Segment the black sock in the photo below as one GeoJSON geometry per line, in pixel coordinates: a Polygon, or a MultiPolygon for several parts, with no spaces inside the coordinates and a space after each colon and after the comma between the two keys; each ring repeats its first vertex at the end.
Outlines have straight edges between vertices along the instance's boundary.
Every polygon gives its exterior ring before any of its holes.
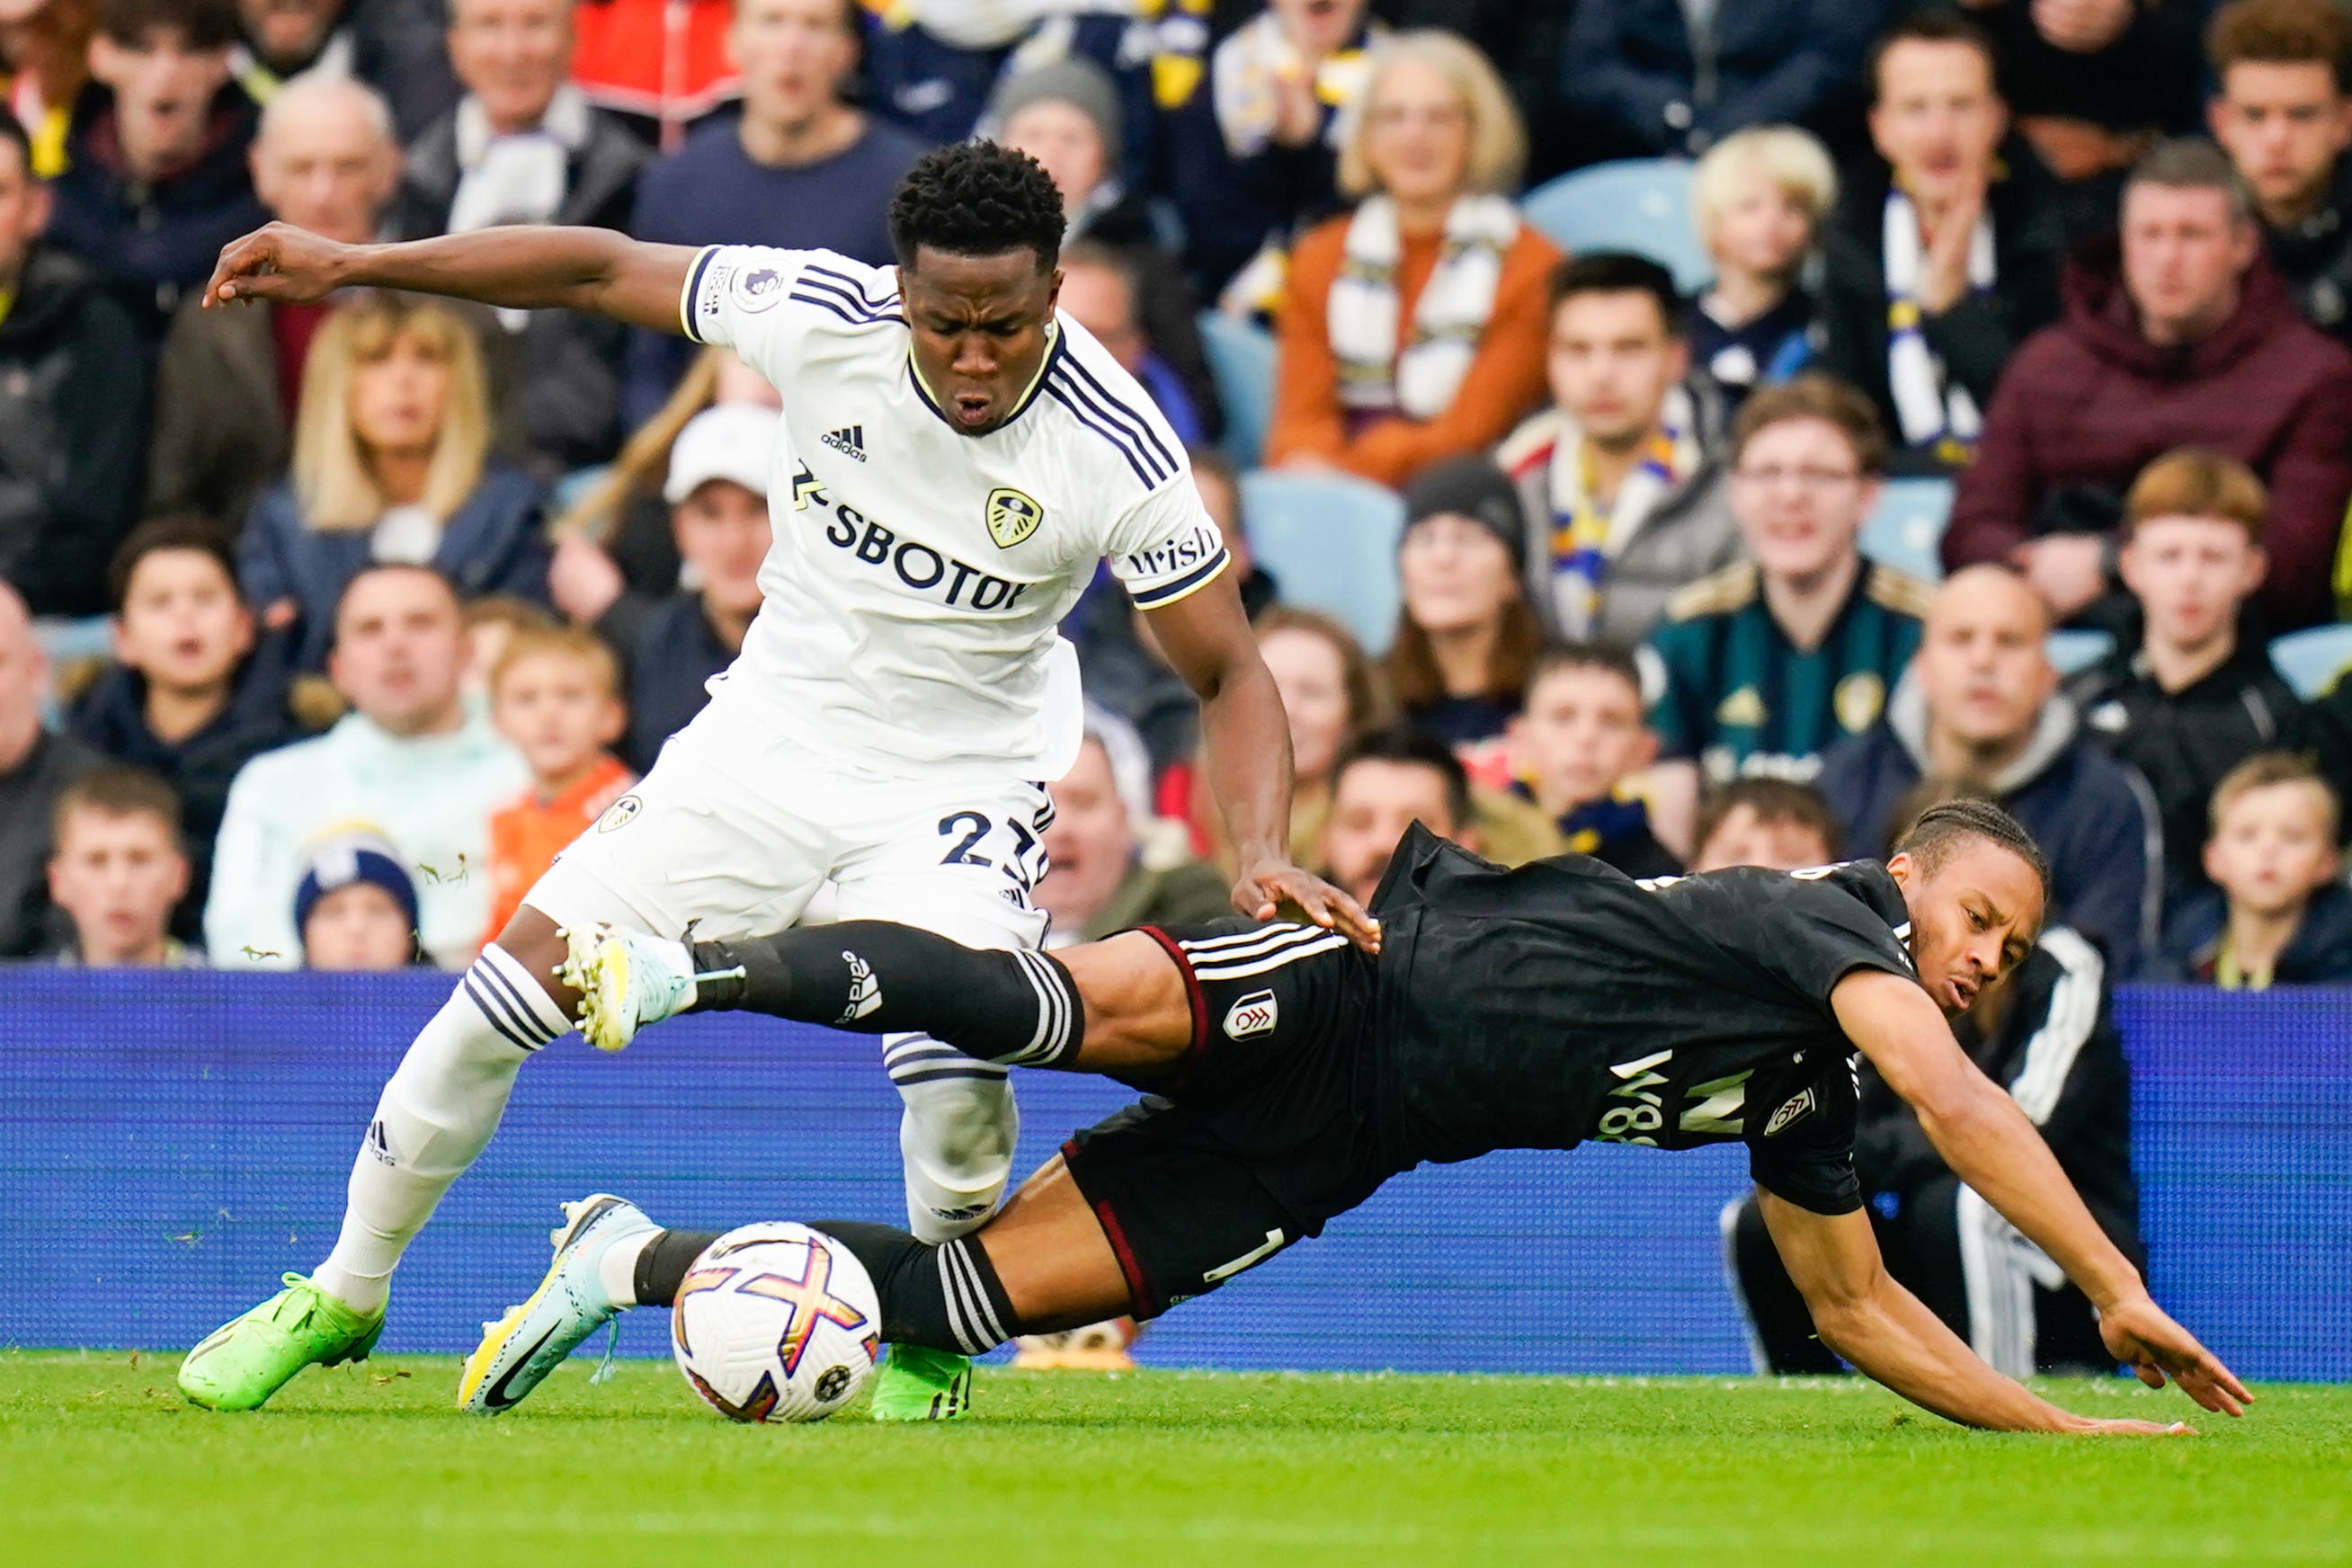
{"type": "Polygon", "coordinates": [[[982,1247],[968,1237],[933,1247],[894,1227],[860,1222],[813,1221],[812,1227],[841,1242],[860,1261],[874,1282],[882,1309],[882,1337],[887,1343],[915,1345],[977,1356],[1024,1331],[982,1247]]]}
{"type": "Polygon", "coordinates": [[[723,1233],[667,1229],[640,1251],[635,1268],[635,1294],[638,1306],[670,1307],[695,1259],[723,1233]]]}
{"type": "Polygon", "coordinates": [[[698,1009],[740,1009],[868,1034],[919,1031],[982,1060],[1040,1068],[1070,1067],[1086,1033],[1083,1003],[1066,966],[1047,953],[976,949],[893,921],[860,921],[789,930],[770,936],[690,944],[698,981],[698,1009]]]}

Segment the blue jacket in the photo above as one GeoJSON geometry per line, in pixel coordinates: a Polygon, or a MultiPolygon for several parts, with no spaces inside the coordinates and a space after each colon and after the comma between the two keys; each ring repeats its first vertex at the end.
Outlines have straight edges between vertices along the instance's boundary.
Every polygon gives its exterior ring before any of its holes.
{"type": "Polygon", "coordinates": [[[1817,123],[1823,110],[1852,92],[1870,39],[1889,6],[1876,0],[1719,0],[1708,28],[1694,34],[1683,0],[1579,0],[1570,27],[1563,79],[1569,104],[1609,124],[1627,154],[1695,156],[1732,132],[1752,125],[1786,122],[1817,123]]]}
{"type": "MultiPolygon", "coordinates": [[[[2069,925],[2098,943],[2116,975],[2134,975],[2156,944],[2163,884],[2163,844],[2159,815],[2146,781],[2081,732],[2076,710],[2064,697],[2053,695],[2042,710],[2034,735],[2021,756],[1987,783],[2000,801],[2031,834],[2049,862],[2053,885],[2048,923],[2069,925]]],[[[1926,702],[1915,678],[1907,674],[1898,685],[1880,722],[1831,749],[1814,783],[1842,826],[1848,853],[1876,858],[1886,854],[1895,810],[1924,775],[1926,702]]]]}
{"type": "MultiPolygon", "coordinates": [[[[299,613],[299,668],[321,669],[331,638],[334,612],[346,584],[372,561],[372,530],[315,531],[306,525],[290,478],[270,488],[256,504],[239,544],[239,578],[246,598],[257,613],[279,599],[295,600],[299,613]]],[[[536,480],[510,464],[492,458],[473,493],[448,520],[432,564],[450,577],[463,597],[502,592],[545,603],[550,552],[541,530],[543,492],[536,480]]]]}
{"type": "MultiPolygon", "coordinates": [[[[2271,984],[2352,986],[2352,889],[2334,884],[2315,893],[2294,934],[2275,963],[2271,984]]],[[[2208,889],[2179,909],[2166,927],[2162,952],[2146,964],[2144,977],[2150,980],[2210,984],[2229,921],[2225,896],[2218,889],[2208,889]]]]}

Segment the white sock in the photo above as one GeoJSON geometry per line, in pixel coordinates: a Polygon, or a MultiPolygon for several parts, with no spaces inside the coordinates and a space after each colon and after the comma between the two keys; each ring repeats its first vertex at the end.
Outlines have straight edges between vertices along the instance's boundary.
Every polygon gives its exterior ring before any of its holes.
{"type": "Polygon", "coordinates": [[[904,1103],[900,1138],[910,1232],[926,1244],[940,1245],[976,1230],[993,1212],[1009,1182],[1020,1120],[1005,1068],[961,1056],[924,1035],[885,1036],[885,1060],[904,1103]]]}
{"type": "Polygon", "coordinates": [[[448,1187],[477,1158],[497,1128],[522,1061],[570,1027],[550,997],[520,963],[494,944],[466,972],[450,999],[419,1034],[383,1090],[350,1178],[346,1215],[334,1250],[311,1276],[320,1289],[364,1314],[378,1310],[386,1300],[391,1273],[448,1187]]]}
{"type": "Polygon", "coordinates": [[[635,1290],[635,1276],[636,1266],[644,1251],[665,1233],[656,1228],[621,1238],[606,1248],[598,1262],[599,1286],[615,1307],[631,1308],[637,1305],[635,1290]]]}

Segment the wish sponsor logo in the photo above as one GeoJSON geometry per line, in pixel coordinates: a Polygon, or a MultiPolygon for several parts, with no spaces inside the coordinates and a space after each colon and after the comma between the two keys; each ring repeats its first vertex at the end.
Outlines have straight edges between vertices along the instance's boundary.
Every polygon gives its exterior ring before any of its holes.
{"type": "Polygon", "coordinates": [[[792,496],[795,511],[816,510],[829,515],[824,536],[827,542],[849,553],[860,563],[894,576],[906,590],[951,606],[983,612],[1013,610],[1033,583],[1013,581],[988,572],[917,541],[901,539],[892,529],[833,499],[803,462],[793,479],[792,496]]]}

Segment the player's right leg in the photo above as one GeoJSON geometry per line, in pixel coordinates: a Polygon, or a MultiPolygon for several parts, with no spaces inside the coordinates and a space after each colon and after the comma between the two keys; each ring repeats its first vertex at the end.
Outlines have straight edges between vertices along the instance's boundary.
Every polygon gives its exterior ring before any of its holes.
{"type": "MultiPolygon", "coordinates": [[[[749,1011],[865,1034],[924,1033],[982,1061],[1117,1076],[1146,1084],[1179,1068],[1198,1044],[1197,982],[1169,937],[1136,931],[1052,953],[974,949],[911,926],[883,921],[849,921],[730,941],[678,942],[611,926],[592,933],[574,931],[567,971],[583,996],[583,1027],[593,1041],[615,1049],[646,1024],[688,1011],[749,1011]]],[[[1268,944],[1339,939],[1307,927],[1269,926],[1262,933],[1268,944]]]]}
{"type": "Polygon", "coordinates": [[[460,979],[450,998],[416,1037],[380,1097],[350,1177],[346,1215],[335,1248],[310,1278],[288,1274],[281,1292],[213,1332],[191,1351],[178,1372],[178,1385],[193,1403],[222,1411],[256,1409],[305,1366],[365,1359],[381,1332],[391,1273],[450,1184],[472,1163],[495,1131],[523,1060],[567,1030],[572,995],[553,991],[552,971],[564,948],[551,922],[527,906],[460,979]]]}

